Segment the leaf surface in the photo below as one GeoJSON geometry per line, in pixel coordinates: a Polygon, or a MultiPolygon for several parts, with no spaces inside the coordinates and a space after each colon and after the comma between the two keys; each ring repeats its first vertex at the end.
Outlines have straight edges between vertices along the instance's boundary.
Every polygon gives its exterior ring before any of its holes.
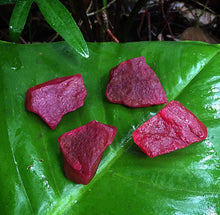
{"type": "Polygon", "coordinates": [[[0,108],[1,148],[0,152],[1,170],[0,180],[1,184],[0,202],[2,214],[138,214],[216,214],[220,213],[220,114],[220,62],[219,45],[209,45],[204,43],[190,42],[143,42],[119,44],[111,43],[88,43],[90,57],[86,59],[76,53],[64,42],[44,44],[20,45],[1,42],[0,47],[1,58],[0,63],[0,95],[1,99],[0,108]],[[146,61],[155,72],[160,80],[169,100],[178,100],[198,117],[208,127],[208,136],[206,140],[191,145],[187,147],[152,159],[146,156],[134,143],[131,137],[132,131],[159,111],[164,105],[141,108],[130,108],[109,102],[104,95],[110,69],[125,60],[139,56],[145,56],[146,61]],[[97,120],[104,123],[116,126],[118,131],[113,144],[108,147],[104,154],[96,175],[89,185],[77,185],[65,178],[64,174],[62,157],[57,139],[63,133],[85,124],[92,120],[97,120]],[[88,94],[84,106],[79,109],[64,116],[56,129],[52,130],[35,114],[26,111],[24,104],[25,96],[27,89],[33,86],[58,77],[77,74],[81,72],[88,94]]]}
{"type": "Polygon", "coordinates": [[[35,1],[39,7],[39,8],[49,25],[57,32],[62,36],[65,41],[71,45],[73,49],[75,49],[78,53],[87,58],[89,55],[89,53],[87,45],[79,28],[75,22],[73,18],[69,12],[62,3],[58,0],[35,0],[35,1]]]}
{"type": "Polygon", "coordinates": [[[9,32],[11,40],[15,42],[18,42],[20,36],[25,25],[31,5],[33,2],[33,0],[25,0],[27,1],[22,0],[18,0],[13,10],[13,12],[10,19],[9,28],[9,32]]]}

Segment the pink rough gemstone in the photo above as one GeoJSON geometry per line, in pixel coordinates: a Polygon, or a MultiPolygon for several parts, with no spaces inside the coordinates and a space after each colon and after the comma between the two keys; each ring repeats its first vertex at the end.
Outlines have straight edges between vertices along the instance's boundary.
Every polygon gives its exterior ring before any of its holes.
{"type": "Polygon", "coordinates": [[[157,105],[162,104],[168,102],[165,92],[157,76],[153,70],[147,65],[143,56],[135,58],[123,62],[118,65],[115,68],[111,69],[107,86],[105,94],[108,100],[113,103],[123,104],[130,107],[144,107],[152,105],[157,105]]]}
{"type": "Polygon", "coordinates": [[[103,124],[94,120],[87,124],[77,128],[62,135],[58,138],[58,140],[64,160],[64,167],[65,173],[67,178],[79,184],[87,184],[91,181],[94,176],[96,172],[102,157],[103,153],[108,146],[112,143],[117,132],[117,128],[113,126],[109,125],[103,124]]]}
{"type": "Polygon", "coordinates": [[[83,81],[81,74],[59,78],[54,79],[41,84],[35,86],[27,90],[26,98],[25,102],[27,110],[33,112],[37,114],[49,125],[51,129],[55,129],[57,125],[65,114],[75,110],[82,106],[87,95],[87,92],[85,87],[83,81]]]}
{"type": "Polygon", "coordinates": [[[201,141],[207,137],[207,129],[205,125],[190,111],[185,108],[180,102],[176,101],[170,101],[164,108],[160,110],[158,114],[152,117],[133,132],[133,137],[134,141],[141,149],[147,155],[152,158],[159,155],[171,152],[178,149],[183,148],[195,142],[201,141]]]}

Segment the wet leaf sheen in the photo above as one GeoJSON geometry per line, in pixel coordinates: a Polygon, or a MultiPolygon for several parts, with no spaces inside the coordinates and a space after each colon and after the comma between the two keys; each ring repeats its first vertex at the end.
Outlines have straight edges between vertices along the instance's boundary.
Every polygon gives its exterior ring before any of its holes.
{"type": "Polygon", "coordinates": [[[220,75],[219,69],[220,63],[219,46],[193,42],[145,42],[120,44],[110,43],[88,43],[90,57],[86,59],[76,53],[64,42],[48,44],[19,45],[0,42],[0,95],[1,99],[0,112],[1,145],[0,156],[1,174],[0,178],[1,188],[0,200],[2,214],[120,214],[216,214],[220,213],[219,197],[220,193],[220,75]],[[130,108],[109,102],[104,95],[110,69],[121,62],[139,56],[144,56],[146,61],[158,76],[169,100],[179,100],[184,106],[195,114],[208,127],[208,135],[207,139],[171,153],[156,157],[152,159],[146,156],[134,143],[131,137],[133,131],[145,121],[156,114],[164,105],[141,108],[130,108]],[[77,185],[65,178],[64,174],[62,157],[57,138],[64,133],[87,123],[94,120],[117,127],[118,131],[114,141],[105,152],[97,173],[89,185],[77,185]],[[56,129],[52,130],[36,115],[25,110],[24,101],[27,89],[33,86],[58,77],[73,75],[81,72],[88,94],[84,106],[64,116],[56,129]]]}

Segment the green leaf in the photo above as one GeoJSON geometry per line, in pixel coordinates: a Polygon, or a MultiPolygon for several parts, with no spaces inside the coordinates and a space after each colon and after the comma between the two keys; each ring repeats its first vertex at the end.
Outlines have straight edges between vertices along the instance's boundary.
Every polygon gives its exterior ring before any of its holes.
{"type": "Polygon", "coordinates": [[[63,37],[65,41],[71,45],[78,53],[87,58],[89,55],[89,53],[87,45],[80,30],[75,22],[73,18],[63,4],[58,1],[60,0],[36,0],[37,5],[39,6],[40,10],[48,23],[49,23],[51,27],[63,37]]]}
{"type": "Polygon", "coordinates": [[[0,42],[0,57],[0,118],[1,140],[0,160],[1,172],[0,178],[1,188],[0,198],[1,206],[1,214],[94,214],[118,214],[122,215],[133,214],[220,214],[220,83],[220,75],[219,70],[220,62],[219,45],[211,45],[195,42],[143,42],[118,44],[114,43],[88,43],[90,57],[86,59],[76,53],[64,42],[44,44],[20,45],[0,42]],[[140,108],[130,108],[120,105],[110,103],[104,95],[110,69],[126,59],[145,55],[146,61],[157,74],[164,88],[169,100],[178,100],[196,115],[208,127],[208,136],[206,140],[191,145],[187,147],[152,159],[146,156],[134,143],[131,137],[132,131],[159,111],[163,105],[140,108]],[[118,132],[113,143],[105,152],[97,173],[89,185],[77,185],[65,178],[64,174],[62,157],[57,139],[63,133],[85,124],[94,119],[118,127],[118,132]],[[83,107],[64,116],[57,128],[52,130],[36,115],[25,110],[24,102],[27,89],[35,85],[52,79],[78,73],[82,74],[88,94],[83,107]]]}
{"type": "Polygon", "coordinates": [[[9,32],[11,40],[15,42],[18,42],[21,34],[26,22],[31,6],[33,2],[33,0],[18,0],[14,8],[12,15],[10,19],[9,28],[9,32]]]}

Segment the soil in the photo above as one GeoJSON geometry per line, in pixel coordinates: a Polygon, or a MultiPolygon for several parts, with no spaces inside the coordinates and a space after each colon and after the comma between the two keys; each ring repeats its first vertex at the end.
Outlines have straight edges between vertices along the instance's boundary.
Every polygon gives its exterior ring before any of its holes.
{"type": "MultiPolygon", "coordinates": [[[[123,42],[132,41],[181,40],[198,40],[210,43],[220,43],[220,0],[185,0],[181,1],[167,0],[153,0],[149,1],[145,0],[111,0],[107,1],[95,0],[88,0],[80,1],[76,0],[68,1],[63,0],[61,1],[73,16],[80,29],[83,34],[86,41],[98,42],[107,41],[123,42]],[[105,1],[106,5],[102,6],[105,1]],[[133,10],[135,7],[137,10],[133,10]]],[[[62,37],[53,30],[45,20],[37,5],[33,3],[25,26],[20,38],[19,43],[29,43],[48,42],[63,41],[62,37]]],[[[7,4],[5,5],[0,5],[0,40],[6,41],[10,41],[9,32],[9,23],[14,4],[7,4]]]]}

